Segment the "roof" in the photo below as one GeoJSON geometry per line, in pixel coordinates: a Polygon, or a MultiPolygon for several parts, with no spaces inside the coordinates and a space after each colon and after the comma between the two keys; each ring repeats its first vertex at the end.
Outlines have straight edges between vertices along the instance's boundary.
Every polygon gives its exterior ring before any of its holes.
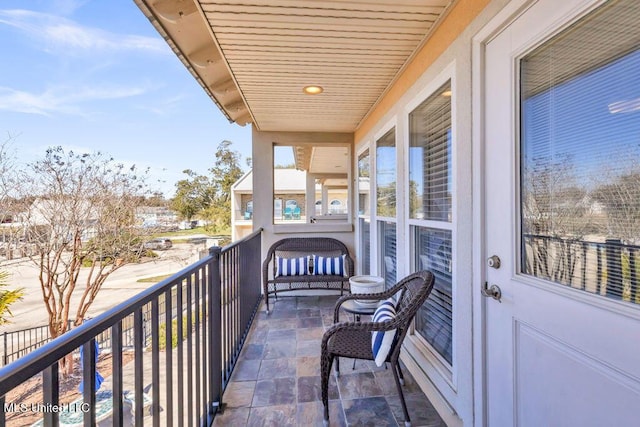
{"type": "Polygon", "coordinates": [[[267,1],[243,0],[134,0],[200,84],[229,120],[242,125],[252,122],[259,131],[300,131],[353,132],[372,110],[451,7],[453,0],[361,0],[357,1],[319,0],[273,0],[267,1]],[[325,90],[317,95],[305,95],[302,88],[308,85],[319,85],[325,90]]]}
{"type": "MultiPolygon", "coordinates": [[[[274,188],[276,188],[278,193],[285,192],[306,193],[306,172],[293,169],[274,169],[274,188]]],[[[235,182],[233,186],[233,191],[237,193],[252,193],[252,169],[235,182]]]]}

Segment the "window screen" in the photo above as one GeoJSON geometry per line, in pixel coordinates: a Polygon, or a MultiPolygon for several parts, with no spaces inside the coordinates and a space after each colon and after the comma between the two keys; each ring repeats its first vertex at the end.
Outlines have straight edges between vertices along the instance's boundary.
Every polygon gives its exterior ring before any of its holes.
{"type": "Polygon", "coordinates": [[[640,3],[629,0],[608,2],[526,56],[521,61],[521,216],[522,230],[521,269],[523,273],[589,292],[636,304],[640,303],[638,280],[640,258],[640,105],[640,3]]]}

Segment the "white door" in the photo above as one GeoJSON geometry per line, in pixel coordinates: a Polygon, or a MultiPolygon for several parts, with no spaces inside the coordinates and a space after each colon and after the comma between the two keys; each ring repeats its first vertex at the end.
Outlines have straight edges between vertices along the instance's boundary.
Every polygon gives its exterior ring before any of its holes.
{"type": "Polygon", "coordinates": [[[485,148],[485,256],[496,255],[501,261],[498,268],[486,266],[487,285],[496,285],[502,292],[501,301],[485,298],[486,346],[486,423],[491,426],[640,426],[640,299],[637,288],[639,275],[629,273],[640,269],[636,247],[627,243],[635,236],[620,236],[622,244],[605,244],[605,238],[616,232],[613,207],[599,200],[597,191],[620,183],[626,169],[617,173],[594,172],[608,156],[611,169],[622,163],[639,166],[637,150],[630,146],[622,157],[620,147],[637,136],[640,122],[640,83],[636,77],[625,78],[625,72],[640,74],[640,60],[625,65],[620,78],[606,74],[631,55],[640,57],[638,40],[622,41],[638,35],[624,33],[628,22],[616,23],[627,18],[638,23],[638,14],[635,0],[619,1],[624,10],[586,10],[585,1],[539,0],[487,44],[485,60],[485,148]],[[604,90],[598,81],[609,80],[623,86],[604,90]],[[616,115],[626,105],[615,102],[631,99],[636,105],[616,115]],[[612,280],[617,271],[620,275],[619,292],[612,280]],[[586,15],[583,26],[567,26],[586,15]],[[615,40],[603,39],[616,32],[615,40]],[[616,90],[620,95],[610,95],[607,90],[616,90]],[[631,267],[630,256],[637,262],[631,267]]]}

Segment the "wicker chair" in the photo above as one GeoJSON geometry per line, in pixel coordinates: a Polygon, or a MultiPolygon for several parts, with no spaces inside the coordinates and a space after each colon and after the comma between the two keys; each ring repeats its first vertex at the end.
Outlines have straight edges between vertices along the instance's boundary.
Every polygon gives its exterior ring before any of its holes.
{"type": "Polygon", "coordinates": [[[340,305],[349,299],[367,300],[381,300],[396,296],[396,319],[382,322],[344,322],[335,324],[324,333],[321,346],[321,374],[322,400],[324,407],[324,425],[328,427],[329,421],[328,398],[328,385],[330,377],[331,366],[336,358],[336,374],[339,375],[339,357],[344,357],[369,360],[374,360],[372,349],[372,331],[387,331],[396,329],[396,334],[386,361],[391,363],[393,373],[405,417],[405,426],[410,426],[410,419],[401,387],[404,383],[404,378],[398,361],[403,340],[414,317],[429,295],[434,285],[434,275],[428,271],[421,271],[408,276],[387,291],[375,294],[367,294],[347,295],[340,298],[336,303],[334,315],[334,322],[338,322],[340,305]]]}

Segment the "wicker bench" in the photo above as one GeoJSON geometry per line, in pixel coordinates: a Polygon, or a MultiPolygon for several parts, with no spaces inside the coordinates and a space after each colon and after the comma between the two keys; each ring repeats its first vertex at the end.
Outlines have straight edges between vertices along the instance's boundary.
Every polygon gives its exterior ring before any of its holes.
{"type": "Polygon", "coordinates": [[[267,313],[269,313],[269,296],[273,294],[277,298],[278,293],[291,291],[327,289],[340,290],[342,296],[344,291],[349,289],[349,279],[354,273],[354,264],[346,246],[337,239],[323,237],[312,237],[308,238],[286,238],[278,241],[271,246],[263,263],[263,290],[267,313]],[[307,274],[293,275],[277,275],[277,257],[288,259],[310,256],[307,274]],[[325,257],[340,257],[344,255],[344,275],[326,274],[312,274],[317,271],[313,263],[313,255],[325,257]]]}

